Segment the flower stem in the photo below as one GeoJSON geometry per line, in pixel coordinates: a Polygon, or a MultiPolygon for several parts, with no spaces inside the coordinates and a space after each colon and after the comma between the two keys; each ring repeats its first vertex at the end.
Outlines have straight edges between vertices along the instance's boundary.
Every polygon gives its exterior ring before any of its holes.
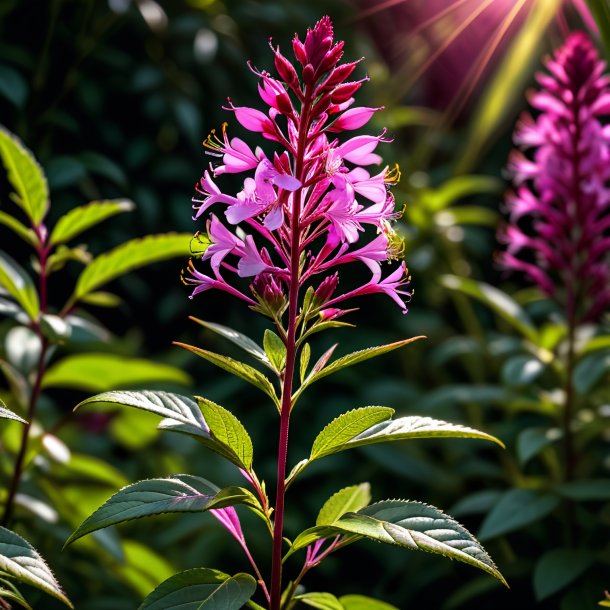
{"type": "MultiPolygon", "coordinates": [[[[281,600],[282,565],[282,550],[285,494],[286,488],[286,468],[290,419],[292,403],[292,389],[296,358],[296,332],[299,288],[300,280],[300,220],[302,188],[294,193],[293,207],[291,215],[291,229],[290,276],[287,337],[286,338],[286,364],[282,388],[282,399],[280,417],[280,429],[278,450],[276,500],[274,521],[271,583],[270,590],[270,610],[280,610],[281,600]]],[[[311,104],[311,92],[309,86],[305,93],[299,128],[298,144],[295,165],[295,175],[303,183],[305,149],[309,123],[309,115],[311,104]]]]}
{"type": "MultiPolygon", "coordinates": [[[[45,370],[46,357],[49,345],[48,340],[44,336],[39,322],[34,322],[34,329],[40,340],[40,351],[35,379],[30,396],[26,418],[27,422],[23,427],[20,446],[16,461],[2,518],[2,526],[8,526],[12,517],[15,499],[24,469],[32,422],[35,416],[45,370]]],[[[38,253],[40,268],[39,295],[41,312],[45,312],[47,308],[47,261],[49,252],[46,243],[46,230],[37,227],[37,233],[39,240],[38,253]]]]}

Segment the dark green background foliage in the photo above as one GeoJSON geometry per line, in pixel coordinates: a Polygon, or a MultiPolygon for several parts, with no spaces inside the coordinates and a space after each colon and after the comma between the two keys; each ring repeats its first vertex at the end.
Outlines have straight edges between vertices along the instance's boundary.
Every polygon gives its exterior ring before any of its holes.
{"type": "MultiPolygon", "coordinates": [[[[235,121],[220,108],[227,96],[237,105],[256,105],[256,78],[245,68],[248,59],[259,68],[271,68],[268,36],[288,51],[290,38],[328,12],[350,58],[368,56],[363,68],[373,79],[363,90],[361,105],[386,105],[373,127],[388,126],[395,139],[385,156],[387,163],[399,162],[404,175],[396,196],[407,207],[399,228],[405,234],[415,296],[405,317],[384,297],[369,298],[352,318],[358,330],[334,330],[312,344],[316,356],[338,340],[340,353],[424,333],[429,339],[316,384],[300,403],[293,420],[289,463],[305,458],[317,432],[342,411],[370,404],[395,408],[398,415],[425,415],[480,428],[504,440],[506,451],[481,441],[427,440],[370,447],[333,456],[313,465],[288,493],[287,531],[295,533],[308,526],[327,496],[345,486],[371,480],[374,499],[397,497],[425,501],[449,512],[482,540],[511,586],[510,592],[489,576],[445,560],[372,543],[356,545],[326,561],[306,582],[310,590],[371,594],[403,608],[528,608],[582,610],[596,607],[608,582],[610,506],[608,475],[608,325],[592,329],[602,349],[591,348],[577,374],[578,396],[576,477],[584,481],[578,489],[561,487],[564,469],[556,391],[562,387],[561,354],[562,326],[561,313],[513,278],[502,277],[493,264],[504,184],[502,177],[514,119],[525,106],[523,92],[543,51],[561,40],[555,31],[537,32],[539,43],[507,95],[481,88],[454,125],[442,125],[442,116],[421,106],[418,82],[406,98],[396,96],[391,71],[378,54],[371,33],[383,29],[384,12],[358,19],[358,6],[346,2],[273,0],[268,2],[199,0],[162,2],[166,16],[145,18],[135,2],[4,0],[0,5],[0,122],[19,136],[41,162],[50,182],[53,222],[70,209],[93,199],[130,198],[138,207],[88,234],[89,250],[95,254],[147,233],[205,230],[191,221],[191,188],[208,163],[200,142],[226,119],[230,134],[243,135],[235,121]],[[520,324],[502,310],[502,296],[472,298],[457,279],[441,279],[447,274],[486,282],[507,291],[523,306],[527,321],[520,324]],[[502,119],[484,134],[472,132],[486,95],[502,109],[502,119]],[[466,142],[485,152],[458,171],[466,142]]],[[[160,582],[178,570],[206,565],[232,573],[249,569],[236,543],[207,515],[166,516],[134,522],[90,536],[59,552],[72,529],[120,487],[136,480],[186,472],[230,484],[240,482],[233,467],[190,441],[156,432],[156,419],[138,411],[72,414],[73,406],[97,390],[49,388],[40,407],[40,419],[83,463],[62,464],[45,450],[23,480],[23,493],[43,501],[42,517],[19,505],[14,528],[45,556],[78,610],[131,609],[160,582]]],[[[255,441],[257,473],[274,482],[277,418],[274,408],[246,385],[170,344],[178,339],[231,355],[233,346],[186,319],[190,315],[231,326],[258,340],[265,326],[255,314],[223,294],[207,293],[191,302],[178,277],[187,260],[173,259],[125,276],[110,287],[124,300],[117,308],[88,310],[113,333],[110,341],[60,348],[145,357],[186,370],[193,384],[149,383],[136,386],[201,394],[235,411],[255,441]]],[[[3,422],[1,469],[8,480],[20,425],[3,422]]],[[[81,263],[69,262],[61,278],[50,277],[51,303],[68,295],[81,263]]],[[[0,247],[26,265],[30,252],[0,226],[0,247]]],[[[266,549],[266,531],[245,512],[242,519],[253,549],[266,549]]],[[[61,607],[49,598],[28,590],[33,608],[61,607]]],[[[9,187],[1,182],[2,211],[15,212],[5,196],[9,187]]],[[[1,320],[0,334],[4,339],[14,322],[1,320]]],[[[6,386],[0,396],[12,406],[6,386]]]]}

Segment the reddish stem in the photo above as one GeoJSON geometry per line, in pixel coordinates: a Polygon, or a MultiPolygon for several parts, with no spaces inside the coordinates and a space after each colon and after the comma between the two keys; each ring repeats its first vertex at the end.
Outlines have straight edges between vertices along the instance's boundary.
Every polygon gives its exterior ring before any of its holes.
{"type": "MultiPolygon", "coordinates": [[[[288,325],[286,344],[286,365],[283,382],[278,451],[276,501],[274,520],[270,610],[280,610],[282,571],[282,549],[285,493],[285,481],[293,381],[296,357],[296,328],[300,277],[299,276],[300,250],[300,218],[302,192],[302,188],[295,192],[291,220],[291,250],[290,265],[291,275],[289,289],[288,325]]],[[[311,91],[308,86],[305,93],[300,123],[295,168],[296,177],[303,183],[303,175],[306,140],[309,124],[309,115],[311,104],[311,91]]]]}

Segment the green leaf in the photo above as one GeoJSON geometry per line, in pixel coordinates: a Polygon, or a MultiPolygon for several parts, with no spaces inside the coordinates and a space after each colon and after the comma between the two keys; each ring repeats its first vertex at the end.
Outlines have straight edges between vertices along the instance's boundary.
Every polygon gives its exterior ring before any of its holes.
{"type": "Polygon", "coordinates": [[[132,211],[135,207],[132,201],[128,200],[103,200],[92,202],[84,206],[77,207],[72,209],[59,220],[52,231],[50,237],[50,244],[54,245],[67,242],[88,229],[113,216],[123,212],[132,211]]]}
{"type": "Polygon", "coordinates": [[[178,342],[174,344],[188,350],[201,357],[222,369],[244,380],[258,388],[271,398],[279,409],[279,401],[272,382],[258,370],[246,364],[232,358],[224,356],[193,346],[178,342]]]}
{"type": "Polygon", "coordinates": [[[207,399],[200,397],[196,397],[210,432],[213,440],[225,446],[234,456],[232,461],[245,470],[250,472],[252,467],[253,453],[253,447],[251,439],[246,430],[239,420],[229,411],[207,399]]]}
{"type": "Polygon", "coordinates": [[[13,532],[0,526],[0,569],[7,575],[43,591],[59,600],[71,608],[72,604],[66,596],[44,560],[28,542],[13,532]]]}
{"type": "Polygon", "coordinates": [[[0,224],[2,224],[10,229],[23,240],[27,243],[33,246],[37,245],[38,240],[34,232],[12,216],[4,212],[0,211],[0,224]]]}
{"type": "Polygon", "coordinates": [[[284,343],[280,338],[280,337],[267,328],[264,333],[263,345],[266,353],[275,370],[278,372],[282,372],[284,370],[286,362],[286,347],[284,343]]]}
{"type": "Polygon", "coordinates": [[[162,583],[143,601],[138,610],[238,610],[244,606],[256,590],[256,580],[251,576],[244,573],[239,573],[232,577],[219,571],[206,568],[196,568],[176,574],[162,583]]]}
{"type": "Polygon", "coordinates": [[[537,358],[527,355],[518,355],[507,360],[503,366],[501,374],[503,382],[507,385],[512,386],[524,386],[528,385],[537,379],[544,370],[545,365],[537,358]]]}
{"type": "Polygon", "coordinates": [[[331,593],[315,592],[311,592],[300,595],[297,595],[293,598],[308,606],[321,610],[345,610],[341,602],[331,593]]]}
{"type": "Polygon", "coordinates": [[[24,597],[10,581],[4,579],[0,579],[0,599],[5,600],[11,600],[16,601],[19,605],[27,610],[32,610],[32,608],[24,597]]]}
{"type": "Polygon", "coordinates": [[[540,453],[543,449],[549,445],[555,440],[548,428],[540,427],[527,428],[518,434],[516,446],[519,463],[523,466],[532,458],[540,453]]]}
{"type": "Polygon", "coordinates": [[[190,255],[190,243],[192,238],[191,234],[167,233],[168,234],[152,235],[132,240],[96,257],[84,270],[78,279],[73,299],[77,300],[107,283],[137,268],[174,257],[190,255]]]}
{"type": "Polygon", "coordinates": [[[121,303],[121,299],[117,296],[111,293],[103,291],[98,291],[87,294],[80,298],[81,302],[101,307],[118,307],[121,303]]]}
{"type": "Polygon", "coordinates": [[[7,408],[5,403],[0,399],[0,419],[8,419],[17,421],[21,423],[27,424],[27,421],[22,418],[7,408]]]}
{"type": "Polygon", "coordinates": [[[42,169],[30,151],[24,147],[20,140],[3,127],[0,126],[0,156],[7,172],[8,179],[14,190],[12,198],[23,210],[35,225],[40,225],[48,209],[49,196],[47,183],[42,169]]]}
{"type": "MultiPolygon", "coordinates": [[[[479,431],[472,428],[456,424],[452,424],[431,418],[416,416],[410,416],[391,420],[386,419],[372,425],[363,431],[347,439],[348,432],[343,433],[338,442],[334,443],[329,439],[321,453],[314,456],[317,438],[314,444],[310,460],[316,459],[322,456],[352,448],[376,443],[421,438],[473,438],[491,441],[504,447],[503,443],[496,438],[484,432],[479,431]]],[[[319,435],[325,434],[328,427],[319,435]]],[[[380,409],[384,407],[371,407],[380,409]]]]}
{"type": "Polygon", "coordinates": [[[606,57],[610,57],[610,6],[606,0],[586,0],[589,9],[598,27],[601,39],[605,48],[606,57]]]}
{"type": "Polygon", "coordinates": [[[205,479],[191,475],[176,475],[171,478],[142,480],[123,488],[108,500],[81,524],[65,543],[67,545],[81,537],[94,531],[131,520],[149,516],[167,513],[202,512],[217,508],[221,508],[238,504],[257,504],[251,493],[244,489],[237,487],[219,488],[205,479]]]}
{"type": "Polygon", "coordinates": [[[490,539],[522,528],[545,517],[558,507],[561,498],[554,494],[538,491],[522,489],[511,489],[505,493],[483,521],[479,535],[480,540],[490,539]]]}
{"type": "Polygon", "coordinates": [[[302,348],[300,355],[300,381],[302,384],[306,376],[309,363],[311,355],[311,348],[309,343],[305,343],[302,348]]]}
{"type": "Polygon", "coordinates": [[[93,392],[103,392],[112,388],[141,385],[148,383],[175,383],[185,385],[190,385],[191,381],[190,377],[182,371],[174,367],[142,359],[131,358],[124,356],[102,353],[83,353],[68,356],[50,367],[43,381],[43,387],[61,387],[78,389],[93,392]]]}
{"type": "Polygon", "coordinates": [[[63,342],[71,336],[71,327],[65,319],[53,314],[42,314],[40,318],[40,323],[41,329],[46,338],[55,343],[63,342]]]}
{"type": "Polygon", "coordinates": [[[436,214],[435,221],[438,226],[444,229],[448,229],[456,225],[473,225],[494,228],[498,225],[499,215],[497,211],[479,206],[470,206],[462,205],[447,209],[436,214]]]}
{"type": "Polygon", "coordinates": [[[384,354],[426,337],[420,336],[415,337],[385,345],[373,347],[354,352],[337,359],[329,365],[322,369],[311,373],[307,378],[297,393],[297,396],[301,394],[304,388],[325,377],[353,365],[384,354]]]}
{"type": "Polygon", "coordinates": [[[555,549],[545,553],[537,562],[534,570],[533,579],[534,589],[537,600],[541,601],[568,586],[585,572],[595,561],[595,553],[582,549],[555,549]]]}
{"type": "Polygon", "coordinates": [[[0,251],[0,283],[6,290],[24,310],[32,320],[36,320],[40,310],[38,295],[36,289],[32,280],[22,267],[7,254],[0,251]]]}
{"type": "Polygon", "coordinates": [[[455,158],[459,160],[455,172],[459,174],[466,173],[473,167],[492,136],[501,126],[506,124],[507,113],[513,108],[515,99],[521,95],[532,74],[532,64],[537,63],[541,53],[541,48],[544,38],[543,33],[556,16],[562,0],[546,0],[542,2],[533,3],[526,19],[512,39],[510,46],[503,54],[502,59],[473,112],[468,135],[464,142],[463,152],[455,158]]]}
{"type": "Polygon", "coordinates": [[[606,479],[582,479],[580,480],[567,482],[555,487],[555,491],[561,495],[575,501],[606,501],[610,500],[610,480],[606,479]]]}
{"type": "Polygon", "coordinates": [[[538,332],[530,318],[517,302],[504,292],[488,284],[470,279],[452,275],[443,275],[440,279],[442,285],[451,290],[455,290],[472,297],[485,304],[512,326],[526,338],[536,344],[538,343],[538,332]]]}
{"type": "Polygon", "coordinates": [[[324,456],[332,454],[356,436],[375,425],[392,417],[394,410],[386,407],[362,407],[342,414],[329,423],[318,435],[314,441],[310,456],[310,460],[318,459],[324,456]]]}
{"type": "MultiPolygon", "coordinates": [[[[439,187],[431,189],[424,189],[418,194],[426,208],[433,212],[438,212],[442,210],[462,199],[480,194],[489,194],[499,197],[505,187],[504,182],[494,177],[483,175],[462,175],[460,176],[455,176],[444,181],[439,187]]],[[[448,212],[456,211],[460,209],[466,209],[466,206],[460,206],[448,212]]],[[[484,210],[484,213],[491,211],[486,208],[477,208],[484,210]]],[[[494,215],[497,223],[497,214],[494,215]]]]}
{"type": "Polygon", "coordinates": [[[371,502],[370,483],[363,483],[361,484],[347,487],[342,489],[331,496],[322,507],[319,512],[316,521],[316,526],[326,525],[330,525],[348,512],[355,512],[367,506],[371,502]]]}
{"type": "Polygon", "coordinates": [[[371,505],[355,513],[347,513],[331,525],[317,526],[301,533],[295,540],[287,556],[319,539],[343,534],[369,538],[377,541],[400,546],[412,550],[421,550],[442,555],[471,565],[484,571],[507,584],[489,556],[475,538],[461,525],[435,507],[417,502],[401,500],[389,500],[371,505]]]}
{"type": "Polygon", "coordinates": [[[245,335],[231,328],[218,324],[204,321],[191,316],[188,318],[207,329],[212,331],[222,336],[244,350],[269,368],[273,370],[273,366],[264,350],[254,341],[245,335]]]}
{"type": "Polygon", "coordinates": [[[399,610],[398,608],[379,600],[365,596],[359,595],[346,595],[339,598],[339,600],[343,605],[345,610],[399,610]]]}
{"type": "Polygon", "coordinates": [[[582,395],[588,394],[610,371],[610,351],[606,351],[601,353],[594,353],[584,357],[580,361],[574,368],[573,375],[573,380],[574,386],[577,392],[582,395]]]}

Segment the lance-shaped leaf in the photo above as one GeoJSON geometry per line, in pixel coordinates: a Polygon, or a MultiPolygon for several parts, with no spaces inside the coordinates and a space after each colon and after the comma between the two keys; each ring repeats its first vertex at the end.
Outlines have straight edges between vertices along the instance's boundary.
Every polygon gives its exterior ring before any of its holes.
{"type": "Polygon", "coordinates": [[[14,420],[25,424],[28,422],[16,414],[6,407],[5,403],[0,399],[0,419],[7,419],[14,420]]]}
{"type": "Polygon", "coordinates": [[[447,288],[458,291],[476,299],[486,305],[512,326],[526,338],[535,344],[539,342],[538,332],[531,319],[523,309],[514,299],[504,292],[488,284],[470,279],[451,275],[443,275],[440,282],[447,288]]]}
{"type": "Polygon", "coordinates": [[[0,252],[0,283],[22,308],[32,320],[36,320],[40,309],[38,295],[32,279],[20,265],[4,252],[0,252]]]}
{"type": "Polygon", "coordinates": [[[343,605],[345,610],[399,610],[398,608],[379,600],[367,596],[357,595],[346,595],[339,598],[339,600],[343,605]]]}
{"type": "Polygon", "coordinates": [[[66,542],[66,545],[91,532],[127,521],[144,517],[166,513],[202,512],[239,504],[247,504],[258,508],[258,503],[255,497],[245,489],[237,487],[229,487],[221,489],[201,477],[182,474],[168,478],[143,480],[127,486],[119,491],[82,523],[66,542]]]}
{"type": "Polygon", "coordinates": [[[293,403],[305,388],[320,379],[353,365],[384,354],[426,337],[420,336],[415,337],[385,345],[373,347],[354,352],[339,358],[320,370],[313,371],[306,379],[293,398],[293,403]]]}
{"type": "Polygon", "coordinates": [[[42,169],[29,150],[25,148],[19,139],[4,128],[0,126],[0,156],[7,173],[8,179],[15,192],[10,196],[23,210],[35,225],[39,225],[47,212],[49,196],[47,182],[42,169]]]}
{"type": "Polygon", "coordinates": [[[27,601],[16,587],[9,581],[5,579],[0,579],[0,599],[5,600],[9,600],[16,601],[19,605],[27,610],[33,610],[27,601]]]}
{"type": "Polygon", "coordinates": [[[343,605],[332,593],[318,592],[310,592],[293,597],[297,600],[307,606],[321,610],[345,610],[343,605]]]}
{"type": "Polygon", "coordinates": [[[275,405],[279,408],[279,401],[272,382],[258,370],[246,364],[232,358],[214,353],[200,348],[179,342],[175,342],[176,345],[188,350],[201,357],[222,369],[244,380],[258,388],[274,400],[275,405]]]}
{"type": "Polygon", "coordinates": [[[370,483],[363,483],[361,484],[347,487],[342,489],[331,496],[323,505],[318,514],[316,521],[317,526],[332,524],[345,514],[351,512],[355,512],[367,506],[371,502],[370,483]]]}
{"type": "Polygon", "coordinates": [[[13,532],[0,526],[0,569],[4,574],[43,591],[61,601],[72,609],[71,603],[62,590],[59,584],[44,560],[28,542],[13,532]]]}
{"type": "Polygon", "coordinates": [[[188,234],[168,233],[169,234],[152,235],[139,239],[132,240],[96,257],[83,271],[78,279],[73,300],[77,300],[107,283],[137,268],[174,257],[189,255],[192,235],[188,234]]]}
{"type": "Polygon", "coordinates": [[[195,568],[177,574],[164,581],[143,601],[138,610],[238,610],[244,606],[256,590],[256,580],[251,576],[244,573],[239,573],[234,576],[230,576],[217,570],[205,568],[195,568]]]}
{"type": "Polygon", "coordinates": [[[0,223],[12,230],[17,235],[27,243],[34,246],[36,245],[38,241],[34,232],[12,216],[4,212],[0,211],[0,223]]]}
{"type": "Polygon", "coordinates": [[[50,244],[54,245],[67,242],[88,229],[109,218],[117,214],[133,210],[135,206],[131,200],[105,200],[103,201],[95,201],[83,206],[76,207],[71,210],[58,221],[51,233],[50,240],[50,244]]]}
{"type": "Polygon", "coordinates": [[[295,540],[286,557],[298,550],[307,546],[317,539],[340,535],[353,535],[403,547],[412,550],[420,550],[442,555],[474,566],[490,574],[506,585],[506,582],[487,553],[476,539],[462,526],[452,518],[436,508],[422,503],[404,500],[388,500],[371,505],[355,513],[347,513],[331,525],[317,526],[304,531],[295,540]]]}
{"type": "Polygon", "coordinates": [[[254,341],[245,335],[231,328],[222,325],[201,320],[192,316],[188,318],[209,330],[216,333],[225,338],[244,350],[259,361],[272,370],[274,370],[273,366],[264,350],[254,341]]]}

